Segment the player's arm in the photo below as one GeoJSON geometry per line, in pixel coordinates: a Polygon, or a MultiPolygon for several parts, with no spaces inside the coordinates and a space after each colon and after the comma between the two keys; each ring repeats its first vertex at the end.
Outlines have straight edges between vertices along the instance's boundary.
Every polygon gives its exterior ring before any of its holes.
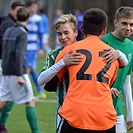
{"type": "Polygon", "coordinates": [[[116,50],[112,48],[107,48],[103,50],[108,51],[102,56],[106,62],[112,63],[113,61],[118,59],[120,66],[120,67],[124,67],[124,66],[128,65],[128,61],[125,54],[118,50],[116,50]]]}
{"type": "Polygon", "coordinates": [[[18,80],[19,85],[21,85],[22,86],[25,82],[22,75],[23,75],[23,66],[24,54],[22,53],[25,53],[25,48],[26,42],[24,46],[24,41],[26,40],[27,36],[27,34],[21,34],[17,37],[18,41],[17,39],[16,50],[15,49],[16,53],[16,66],[17,70],[16,68],[17,72],[18,80]]]}
{"type": "Polygon", "coordinates": [[[64,58],[60,60],[49,68],[44,71],[39,75],[38,80],[38,84],[41,85],[45,84],[46,83],[52,79],[64,66],[68,65],[72,65],[76,64],[75,65],[80,63],[82,59],[80,55],[82,54],[78,53],[71,54],[72,51],[69,51],[64,57],[64,58]]]}
{"type": "MultiPolygon", "coordinates": [[[[78,56],[82,55],[78,53],[71,54],[72,51],[68,49],[64,48],[66,49],[62,49],[64,50],[57,56],[55,63],[59,61],[61,59],[63,59],[66,64],[64,65],[69,65],[66,63],[68,63],[66,59],[67,59],[67,58],[63,58],[65,57],[69,57],[68,58],[69,61],[70,59],[71,64],[70,62],[70,65],[74,64],[78,64],[82,59],[81,57],[78,56]],[[78,58],[79,57],[79,59],[80,60],[76,59],[75,61],[75,57],[78,58]],[[67,52],[68,51],[70,52],[67,52]]],[[[56,91],[59,84],[62,79],[62,78],[64,75],[67,69],[67,67],[63,67],[50,81],[45,84],[44,89],[48,91],[56,91]]]]}
{"type": "Polygon", "coordinates": [[[40,58],[42,58],[44,54],[43,46],[42,39],[43,34],[41,33],[39,33],[39,43],[38,56],[40,58]]]}
{"type": "Polygon", "coordinates": [[[119,64],[118,60],[115,60],[112,64],[116,65],[114,66],[115,68],[114,74],[113,74],[111,79],[110,82],[110,87],[111,89],[116,79],[117,73],[119,68],[119,64]]]}
{"type": "Polygon", "coordinates": [[[43,30],[45,29],[44,26],[42,19],[41,19],[38,24],[38,32],[39,44],[38,57],[41,58],[42,57],[44,53],[43,46],[43,36],[45,31],[43,30]]]}
{"type": "Polygon", "coordinates": [[[119,66],[119,64],[118,60],[114,61],[117,62],[116,67],[117,67],[113,76],[112,75],[111,83],[111,87],[110,85],[112,98],[119,97],[120,92],[116,89],[118,88],[113,88],[113,84],[115,83],[116,78],[119,66]]]}
{"type": "Polygon", "coordinates": [[[44,71],[39,75],[37,80],[39,85],[41,85],[45,84],[53,78],[65,65],[64,61],[63,60],[62,58],[60,61],[59,61],[55,64],[49,68],[44,71]]]}
{"type": "Polygon", "coordinates": [[[128,74],[123,85],[122,92],[125,104],[127,113],[127,122],[129,125],[129,129],[128,127],[129,130],[133,129],[133,106],[132,95],[131,82],[130,84],[131,81],[130,80],[131,76],[129,75],[128,74]]]}

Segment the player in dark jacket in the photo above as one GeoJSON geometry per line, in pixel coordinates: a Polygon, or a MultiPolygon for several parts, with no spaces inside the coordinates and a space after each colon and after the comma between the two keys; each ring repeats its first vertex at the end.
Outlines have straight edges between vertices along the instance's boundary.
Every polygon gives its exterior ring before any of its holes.
{"type": "MultiPolygon", "coordinates": [[[[3,16],[1,17],[0,30],[1,28],[0,32],[1,30],[0,35],[0,85],[2,81],[2,75],[3,77],[1,65],[2,47],[2,39],[4,34],[7,29],[11,27],[15,24],[17,19],[16,18],[16,14],[19,9],[25,6],[24,5],[24,4],[19,1],[15,2],[14,1],[11,5],[9,12],[10,13],[6,16],[3,16]]],[[[13,102],[9,102],[8,106],[1,111],[0,120],[0,129],[1,133],[7,133],[7,131],[5,127],[6,122],[11,110],[13,106],[13,102]]]]}
{"type": "Polygon", "coordinates": [[[1,93],[0,94],[0,109],[2,109],[7,105],[9,101],[13,101],[16,104],[21,104],[25,103],[26,107],[26,113],[27,119],[29,123],[31,130],[32,133],[40,133],[38,125],[38,121],[36,111],[32,86],[28,75],[26,72],[26,57],[27,37],[27,28],[25,27],[28,20],[30,14],[28,10],[27,9],[23,7],[24,8],[20,8],[17,13],[17,20],[18,20],[16,24],[7,30],[6,31],[3,36],[3,44],[2,59],[3,79],[0,89],[1,93]]]}

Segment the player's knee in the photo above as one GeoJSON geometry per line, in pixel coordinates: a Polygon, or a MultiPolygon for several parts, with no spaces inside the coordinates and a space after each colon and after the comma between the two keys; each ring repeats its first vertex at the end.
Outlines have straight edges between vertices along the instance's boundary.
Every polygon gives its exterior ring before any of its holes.
{"type": "Polygon", "coordinates": [[[8,104],[6,102],[0,102],[0,110],[1,110],[8,104]]]}
{"type": "Polygon", "coordinates": [[[33,98],[32,100],[26,103],[26,106],[35,106],[35,102],[33,98]]]}

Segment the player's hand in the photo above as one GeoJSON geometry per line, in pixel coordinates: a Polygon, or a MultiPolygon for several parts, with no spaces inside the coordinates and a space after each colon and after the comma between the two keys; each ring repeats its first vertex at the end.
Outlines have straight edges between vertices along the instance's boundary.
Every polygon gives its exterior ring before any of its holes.
{"type": "Polygon", "coordinates": [[[133,128],[133,121],[131,121],[127,122],[127,124],[128,130],[132,130],[133,128]]]}
{"type": "Polygon", "coordinates": [[[44,50],[42,49],[40,50],[38,50],[38,58],[42,58],[44,54],[44,50]]]}
{"type": "Polygon", "coordinates": [[[20,86],[24,85],[25,82],[23,77],[22,76],[18,76],[18,82],[20,86]]]}
{"type": "Polygon", "coordinates": [[[80,63],[82,60],[81,53],[72,53],[72,50],[70,50],[65,56],[63,59],[65,63],[65,65],[74,65],[75,63],[75,65],[80,63]]]}
{"type": "Polygon", "coordinates": [[[102,56],[105,62],[112,63],[113,61],[118,59],[119,57],[119,52],[116,50],[112,48],[105,48],[104,51],[106,51],[102,56]]]}
{"type": "Polygon", "coordinates": [[[111,88],[111,94],[113,98],[114,98],[118,97],[120,93],[119,92],[116,88],[111,88]]]}

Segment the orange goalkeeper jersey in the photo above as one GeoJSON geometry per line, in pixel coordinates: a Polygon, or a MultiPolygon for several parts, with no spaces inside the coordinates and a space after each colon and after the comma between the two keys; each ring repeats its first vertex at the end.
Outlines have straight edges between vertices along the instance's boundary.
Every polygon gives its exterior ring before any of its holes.
{"type": "MultiPolygon", "coordinates": [[[[116,112],[113,105],[110,89],[111,86],[115,80],[119,64],[117,60],[112,63],[113,64],[108,64],[104,62],[101,56],[104,52],[103,51],[104,48],[109,48],[109,46],[102,42],[99,38],[95,36],[92,36],[65,47],[60,54],[56,57],[56,62],[63,58],[68,51],[72,49],[74,53],[75,52],[81,53],[83,58],[82,62],[78,65],[72,65],[67,67],[69,71],[69,86],[67,94],[63,103],[63,105],[59,113],[62,117],[66,119],[71,126],[82,129],[95,130],[105,130],[110,128],[113,127],[116,121],[116,112]]],[[[60,80],[65,72],[66,68],[63,68],[57,75],[60,80]]]]}

